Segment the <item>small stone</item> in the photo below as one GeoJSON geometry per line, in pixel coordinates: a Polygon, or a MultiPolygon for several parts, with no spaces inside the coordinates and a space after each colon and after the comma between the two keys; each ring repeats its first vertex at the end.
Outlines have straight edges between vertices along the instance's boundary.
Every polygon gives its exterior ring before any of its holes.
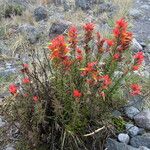
{"type": "Polygon", "coordinates": [[[132,50],[136,52],[144,50],[143,49],[141,45],[140,45],[138,41],[134,38],[133,39],[131,43],[131,48],[130,46],[131,50],[132,50]]]}
{"type": "MultiPolygon", "coordinates": [[[[138,147],[143,146],[150,148],[150,136],[136,136],[132,138],[131,137],[130,143],[131,145],[138,148],[138,147]]],[[[143,121],[143,123],[144,123],[144,122],[143,121]]]]}
{"type": "Polygon", "coordinates": [[[0,128],[5,126],[5,123],[1,117],[0,115],[0,128]]]}
{"type": "Polygon", "coordinates": [[[16,150],[13,145],[9,144],[8,144],[5,149],[6,150],[16,150]]]}
{"type": "Polygon", "coordinates": [[[137,19],[141,17],[142,16],[142,12],[136,9],[132,9],[131,11],[130,9],[129,15],[131,16],[135,19],[137,19]]]}
{"type": "Polygon", "coordinates": [[[113,117],[117,118],[121,117],[121,112],[117,110],[114,110],[112,113],[113,117]]]}
{"type": "Polygon", "coordinates": [[[67,21],[56,21],[58,22],[54,22],[50,28],[49,33],[50,38],[51,36],[52,35],[58,35],[62,34],[70,27],[72,23],[67,21]]]}
{"type": "Polygon", "coordinates": [[[138,126],[148,130],[150,130],[150,110],[148,109],[146,110],[145,110],[141,112],[137,115],[134,117],[134,120],[135,122],[138,126]]]}
{"type": "Polygon", "coordinates": [[[20,26],[18,30],[20,32],[24,35],[26,35],[24,36],[28,39],[26,40],[30,40],[28,41],[32,44],[36,43],[40,36],[40,31],[39,33],[38,29],[33,26],[29,24],[24,24],[20,26]]]}
{"type": "Polygon", "coordinates": [[[130,119],[134,119],[132,118],[140,112],[137,108],[136,108],[132,106],[128,107],[125,107],[125,113],[130,119]]]}
{"type": "Polygon", "coordinates": [[[38,7],[34,10],[34,16],[36,21],[46,20],[45,19],[47,18],[48,14],[47,9],[46,11],[45,7],[40,6],[38,7]]]}
{"type": "Polygon", "coordinates": [[[124,143],[117,142],[116,140],[109,138],[106,143],[106,149],[109,150],[139,150],[137,148],[130,146],[124,143]]]}
{"type": "Polygon", "coordinates": [[[142,146],[141,147],[140,145],[139,150],[150,150],[149,148],[142,146]]]}
{"type": "Polygon", "coordinates": [[[118,136],[118,140],[123,143],[127,143],[125,144],[129,143],[129,141],[130,139],[128,134],[120,133],[118,136]]]}

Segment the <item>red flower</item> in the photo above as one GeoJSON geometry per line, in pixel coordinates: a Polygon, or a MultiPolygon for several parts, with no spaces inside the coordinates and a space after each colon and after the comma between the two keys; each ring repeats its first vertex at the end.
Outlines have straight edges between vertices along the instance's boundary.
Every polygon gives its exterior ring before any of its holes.
{"type": "Polygon", "coordinates": [[[27,97],[30,95],[26,93],[22,96],[27,97]]]}
{"type": "Polygon", "coordinates": [[[78,55],[76,58],[77,60],[82,61],[83,60],[83,56],[82,55],[78,55]]]}
{"type": "Polygon", "coordinates": [[[115,28],[113,31],[114,36],[117,37],[119,36],[120,32],[118,28],[115,28]]]}
{"type": "Polygon", "coordinates": [[[16,85],[12,84],[9,86],[9,89],[10,93],[14,95],[15,94],[17,93],[17,89],[16,85]]]}
{"type": "Polygon", "coordinates": [[[22,81],[23,84],[27,84],[31,82],[29,78],[24,78],[22,81]]]}
{"type": "Polygon", "coordinates": [[[23,68],[28,68],[30,66],[27,64],[22,64],[23,68]]]}
{"type": "Polygon", "coordinates": [[[78,90],[74,90],[73,92],[73,96],[76,98],[80,98],[82,95],[78,90]]]}
{"type": "Polygon", "coordinates": [[[33,99],[35,103],[38,102],[38,98],[39,100],[38,96],[34,96],[33,99]]]}
{"type": "Polygon", "coordinates": [[[120,58],[120,54],[119,53],[115,53],[117,54],[114,54],[113,58],[117,60],[120,58]]]}
{"type": "Polygon", "coordinates": [[[77,51],[78,54],[81,54],[82,52],[82,50],[78,48],[77,51]]]}
{"type": "Polygon", "coordinates": [[[138,52],[133,56],[135,60],[138,65],[141,65],[144,60],[144,56],[143,52],[138,52]]]}
{"type": "Polygon", "coordinates": [[[94,30],[94,24],[92,23],[87,23],[84,25],[84,29],[88,32],[90,32],[94,30]]]}
{"type": "Polygon", "coordinates": [[[69,49],[67,47],[67,43],[66,45],[64,36],[61,35],[57,37],[52,40],[51,43],[48,48],[50,49],[51,53],[50,59],[51,57],[52,61],[53,59],[57,59],[61,61],[64,60],[64,59],[67,55],[69,53],[69,49]]]}
{"type": "Polygon", "coordinates": [[[122,17],[120,20],[116,21],[116,24],[118,28],[121,28],[126,30],[126,29],[128,25],[128,24],[122,17]]]}
{"type": "Polygon", "coordinates": [[[106,41],[109,47],[110,47],[114,45],[114,41],[109,39],[104,40],[106,41]]]}
{"type": "Polygon", "coordinates": [[[107,89],[108,87],[112,82],[110,77],[108,76],[110,75],[105,75],[101,77],[102,81],[103,81],[102,86],[103,89],[107,89]]]}
{"type": "Polygon", "coordinates": [[[74,26],[70,27],[70,28],[68,32],[68,35],[69,39],[70,47],[76,49],[78,40],[77,39],[77,28],[74,26]]]}
{"type": "Polygon", "coordinates": [[[131,84],[130,87],[132,91],[131,90],[131,95],[133,95],[133,96],[141,94],[141,86],[137,84],[131,84]]]}
{"type": "Polygon", "coordinates": [[[140,66],[136,65],[138,66],[134,65],[136,66],[132,66],[132,68],[134,71],[139,70],[140,66]]]}

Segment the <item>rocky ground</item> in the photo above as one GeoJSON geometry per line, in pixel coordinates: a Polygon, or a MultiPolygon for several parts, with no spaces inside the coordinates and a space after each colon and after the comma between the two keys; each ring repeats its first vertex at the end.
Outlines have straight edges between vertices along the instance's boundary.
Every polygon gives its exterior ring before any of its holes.
{"type": "MultiPolygon", "coordinates": [[[[2,106],[4,98],[9,96],[6,86],[10,81],[17,79],[15,75],[19,68],[21,61],[27,62],[28,60],[27,50],[33,49],[39,49],[44,46],[48,42],[50,38],[54,37],[55,35],[64,33],[68,27],[72,24],[78,24],[79,26],[85,21],[92,21],[97,23],[97,28],[101,30],[111,28],[111,23],[104,20],[108,17],[111,17],[115,12],[116,7],[108,3],[103,3],[98,7],[102,8],[100,9],[91,10],[85,13],[79,10],[79,13],[75,14],[76,20],[73,21],[72,17],[69,12],[66,4],[66,8],[68,12],[64,13],[64,9],[60,8],[52,7],[49,9],[42,6],[34,8],[29,6],[28,1],[23,1],[19,0],[21,4],[26,8],[30,7],[30,8],[32,15],[28,14],[28,12],[25,12],[24,16],[28,16],[28,23],[26,20],[27,18],[20,23],[16,24],[18,17],[14,17],[14,21],[11,25],[6,36],[4,37],[0,36],[0,53],[5,57],[5,61],[0,59],[0,107],[2,106]],[[18,49],[22,49],[22,53],[18,53],[18,49]],[[107,17],[103,17],[106,15],[101,12],[107,12],[107,17]],[[53,22],[57,17],[58,22],[53,22]],[[10,41],[13,41],[10,48],[10,41]],[[79,23],[75,22],[80,19],[79,23]],[[10,58],[4,56],[12,56],[10,58]],[[31,18],[34,18],[34,23],[31,18]],[[9,49],[15,49],[13,51],[9,49]],[[16,38],[17,42],[15,43],[16,38]]],[[[125,123],[126,130],[118,135],[115,139],[108,139],[106,145],[106,150],[150,150],[150,108],[145,108],[143,104],[142,98],[135,98],[126,106],[120,112],[114,113],[115,117],[119,117],[123,116],[127,117],[129,121],[125,123]]],[[[150,29],[149,31],[150,23],[150,0],[134,0],[133,6],[129,11],[129,18],[132,18],[133,30],[135,37],[133,41],[132,48],[135,51],[144,51],[146,58],[146,66],[143,72],[143,77],[149,78],[150,72],[150,29]]],[[[16,122],[15,126],[11,126],[6,120],[2,113],[0,116],[0,150],[15,150],[15,144],[19,136],[19,132],[17,128],[18,124],[16,122]],[[5,144],[4,140],[8,137],[8,140],[5,144]]],[[[10,21],[8,18],[8,22],[10,21]]]]}

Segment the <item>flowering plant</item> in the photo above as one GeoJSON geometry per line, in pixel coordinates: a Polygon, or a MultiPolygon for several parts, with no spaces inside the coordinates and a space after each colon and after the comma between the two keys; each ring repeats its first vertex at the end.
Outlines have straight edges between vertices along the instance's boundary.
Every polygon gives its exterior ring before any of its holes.
{"type": "MultiPolygon", "coordinates": [[[[85,147],[86,139],[83,138],[83,135],[104,125],[109,120],[104,117],[115,109],[121,106],[125,98],[123,94],[122,94],[126,88],[132,97],[141,93],[141,86],[136,83],[131,83],[130,79],[134,72],[138,70],[142,64],[144,57],[143,53],[139,52],[133,55],[130,49],[130,45],[132,40],[132,33],[128,31],[128,23],[123,19],[116,21],[116,25],[113,31],[111,39],[105,39],[98,31],[95,36],[95,25],[92,23],[88,23],[83,26],[84,34],[83,40],[79,39],[78,34],[78,29],[74,26],[70,27],[67,37],[60,35],[51,41],[48,47],[49,51],[49,55],[48,58],[44,50],[44,55],[45,61],[40,61],[39,56],[35,62],[35,55],[33,55],[33,60],[32,67],[27,64],[23,64],[23,67],[21,71],[23,74],[22,84],[19,88],[15,84],[10,85],[9,90],[14,97],[18,100],[14,103],[27,103],[21,108],[24,110],[22,114],[27,111],[28,113],[28,121],[26,121],[25,125],[28,131],[36,133],[38,139],[42,139],[44,135],[50,138],[50,145],[58,148],[66,146],[72,146],[66,141],[70,138],[75,139],[78,146],[81,145],[85,147]],[[82,139],[78,140],[77,135],[82,139]],[[56,141],[57,145],[53,145],[56,141]],[[130,89],[127,88],[129,85],[130,89]]],[[[47,137],[47,144],[49,141],[47,137]]]]}

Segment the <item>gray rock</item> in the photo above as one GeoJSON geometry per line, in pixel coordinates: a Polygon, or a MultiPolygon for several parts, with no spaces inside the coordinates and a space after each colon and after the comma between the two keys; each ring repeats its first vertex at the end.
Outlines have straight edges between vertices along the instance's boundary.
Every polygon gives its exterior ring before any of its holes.
{"type": "Polygon", "coordinates": [[[130,139],[129,135],[124,133],[121,133],[118,135],[118,139],[120,142],[128,144],[130,139]]]}
{"type": "Polygon", "coordinates": [[[69,27],[69,25],[70,27],[72,23],[67,21],[56,21],[58,22],[54,22],[50,28],[49,33],[50,38],[52,35],[59,35],[64,33],[69,27]]]}
{"type": "Polygon", "coordinates": [[[45,7],[40,6],[36,8],[35,7],[34,14],[35,20],[38,21],[45,20],[47,18],[48,14],[48,13],[45,7]]]}
{"type": "Polygon", "coordinates": [[[142,12],[136,9],[132,9],[129,11],[129,15],[133,17],[135,19],[137,19],[141,17],[142,16],[142,12]]]}
{"type": "Polygon", "coordinates": [[[115,8],[113,4],[114,3],[109,2],[105,2],[101,4],[100,3],[99,12],[99,13],[110,12],[112,12],[115,8]]]}
{"type": "Polygon", "coordinates": [[[138,147],[143,146],[150,148],[150,136],[146,136],[142,135],[144,136],[136,136],[132,138],[131,137],[130,143],[131,145],[138,148],[138,147]]]}
{"type": "Polygon", "coordinates": [[[135,122],[138,126],[148,130],[150,130],[150,109],[146,109],[148,110],[145,110],[141,112],[137,115],[134,117],[134,120],[135,122]]]}
{"type": "Polygon", "coordinates": [[[27,41],[28,39],[31,44],[32,44],[36,43],[40,36],[40,33],[38,29],[33,26],[29,24],[23,24],[25,25],[21,25],[18,30],[19,31],[27,38],[27,41]]]}
{"type": "Polygon", "coordinates": [[[116,118],[122,117],[121,116],[121,112],[117,110],[115,110],[112,112],[112,116],[116,118]]]}
{"type": "Polygon", "coordinates": [[[6,54],[5,55],[9,53],[10,49],[8,47],[4,42],[0,40],[0,55],[6,54]]]}
{"type": "Polygon", "coordinates": [[[125,107],[125,113],[130,119],[134,119],[132,118],[140,112],[137,108],[136,108],[132,106],[128,107],[125,107]]]}
{"type": "Polygon", "coordinates": [[[138,149],[128,145],[124,143],[120,143],[113,139],[109,138],[107,141],[106,146],[107,150],[138,150],[138,149]]]}
{"type": "Polygon", "coordinates": [[[75,0],[75,4],[77,8],[79,7],[84,10],[90,9],[90,4],[89,0],[75,0]]]}
{"type": "Polygon", "coordinates": [[[4,123],[2,119],[0,115],[0,128],[5,126],[5,121],[4,123]]]}
{"type": "Polygon", "coordinates": [[[5,149],[6,150],[16,150],[12,144],[8,144],[5,149]]]}
{"type": "Polygon", "coordinates": [[[150,150],[149,148],[142,146],[140,146],[139,150],[150,150]]]}
{"type": "Polygon", "coordinates": [[[131,50],[132,50],[136,52],[143,50],[142,46],[140,45],[138,41],[134,38],[133,39],[131,43],[131,48],[130,46],[131,50]]]}
{"type": "Polygon", "coordinates": [[[150,6],[145,4],[140,7],[143,9],[147,9],[147,11],[150,7],[150,6]]]}
{"type": "Polygon", "coordinates": [[[143,134],[144,133],[144,129],[140,128],[137,128],[139,127],[132,125],[134,124],[126,124],[126,130],[129,134],[131,137],[141,134],[143,134]]]}

